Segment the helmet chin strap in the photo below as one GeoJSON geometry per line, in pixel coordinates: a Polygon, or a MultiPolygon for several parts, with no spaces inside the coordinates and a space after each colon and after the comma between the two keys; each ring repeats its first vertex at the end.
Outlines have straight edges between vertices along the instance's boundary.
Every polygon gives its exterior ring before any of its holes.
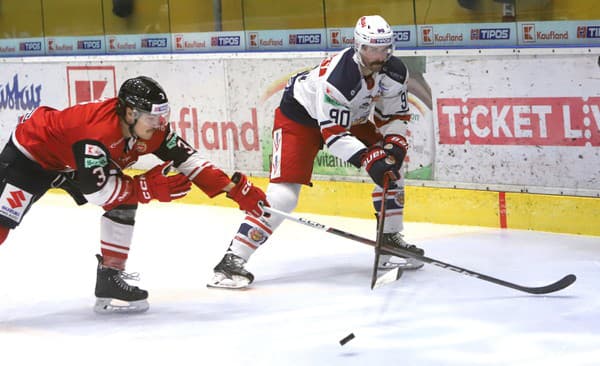
{"type": "Polygon", "coordinates": [[[134,129],[136,124],[137,124],[139,116],[139,112],[138,112],[134,109],[132,109],[133,119],[133,123],[129,124],[125,118],[124,120],[128,127],[128,130],[131,136],[132,137],[137,140],[140,137],[135,133],[134,129]]]}

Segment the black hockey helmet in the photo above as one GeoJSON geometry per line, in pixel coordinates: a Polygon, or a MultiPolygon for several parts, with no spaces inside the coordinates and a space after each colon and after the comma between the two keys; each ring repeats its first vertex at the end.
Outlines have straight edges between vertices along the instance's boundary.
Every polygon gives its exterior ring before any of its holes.
{"type": "Polygon", "coordinates": [[[130,107],[139,112],[143,112],[155,115],[164,115],[169,113],[169,106],[168,99],[164,90],[154,79],[144,76],[139,76],[127,80],[122,84],[119,90],[118,96],[117,113],[124,118],[125,114],[125,107],[130,107]]]}

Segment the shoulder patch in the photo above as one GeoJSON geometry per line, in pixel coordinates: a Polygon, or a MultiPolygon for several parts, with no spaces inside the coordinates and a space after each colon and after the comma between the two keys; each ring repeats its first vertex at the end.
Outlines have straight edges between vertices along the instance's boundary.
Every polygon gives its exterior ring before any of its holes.
{"type": "Polygon", "coordinates": [[[405,83],[407,75],[407,69],[405,65],[399,57],[392,56],[384,65],[381,72],[389,77],[394,80],[400,83],[405,83]]]}
{"type": "Polygon", "coordinates": [[[327,82],[329,83],[342,93],[347,100],[352,100],[361,87],[361,76],[359,68],[355,61],[353,60],[354,50],[351,49],[344,53],[338,63],[336,64],[334,69],[328,77],[327,82]]]}

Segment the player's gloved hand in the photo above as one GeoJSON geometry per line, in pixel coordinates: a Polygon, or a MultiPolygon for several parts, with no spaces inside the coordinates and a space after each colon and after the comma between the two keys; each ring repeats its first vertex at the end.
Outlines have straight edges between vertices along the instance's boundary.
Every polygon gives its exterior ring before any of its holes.
{"type": "Polygon", "coordinates": [[[243,173],[235,172],[231,179],[235,186],[227,193],[227,197],[237,202],[241,210],[248,212],[257,217],[261,217],[264,213],[262,206],[269,206],[265,194],[262,190],[251,183],[243,173]]]}
{"type": "Polygon", "coordinates": [[[399,171],[403,163],[405,157],[407,153],[408,145],[406,139],[402,136],[398,134],[391,134],[385,136],[383,146],[384,151],[389,155],[391,155],[395,158],[396,162],[396,167],[399,171]]]}
{"type": "Polygon", "coordinates": [[[384,177],[386,174],[390,179],[390,188],[395,187],[394,181],[398,179],[396,162],[394,157],[387,154],[380,146],[373,146],[361,155],[361,163],[362,165],[376,184],[383,187],[384,177]]]}
{"type": "Polygon", "coordinates": [[[156,166],[142,175],[138,175],[133,178],[136,189],[137,198],[139,203],[148,203],[151,199],[156,199],[162,202],[168,202],[174,199],[180,198],[186,195],[191,190],[191,181],[184,175],[180,173],[176,175],[168,176],[167,175],[173,163],[170,161],[156,166]]]}

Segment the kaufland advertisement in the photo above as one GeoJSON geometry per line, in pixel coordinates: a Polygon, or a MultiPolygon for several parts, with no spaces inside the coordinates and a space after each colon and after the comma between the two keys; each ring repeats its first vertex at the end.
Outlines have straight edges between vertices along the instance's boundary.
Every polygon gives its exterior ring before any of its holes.
{"type": "MultiPolygon", "coordinates": [[[[411,107],[415,115],[409,125],[409,152],[404,171],[410,179],[412,172],[426,172],[412,178],[435,180],[443,185],[449,182],[507,185],[600,190],[600,78],[595,77],[600,71],[595,56],[479,56],[427,57],[423,75],[412,75],[420,82],[409,85],[411,107]]],[[[273,111],[278,104],[284,85],[293,73],[310,68],[319,63],[322,58],[303,54],[291,54],[288,59],[280,52],[276,57],[250,58],[224,55],[217,59],[195,55],[182,58],[167,56],[146,62],[143,57],[130,57],[122,62],[104,59],[67,62],[63,60],[20,63],[15,59],[6,59],[0,72],[0,143],[5,144],[19,117],[40,105],[64,108],[77,103],[115,96],[121,83],[134,75],[147,75],[158,80],[168,93],[171,104],[171,127],[206,157],[229,172],[236,170],[264,174],[268,171],[273,111]]],[[[323,153],[315,164],[315,173],[333,178],[368,180],[368,176],[330,155],[323,153]]],[[[144,159],[136,166],[149,169],[155,162],[151,159],[144,159]]]]}

